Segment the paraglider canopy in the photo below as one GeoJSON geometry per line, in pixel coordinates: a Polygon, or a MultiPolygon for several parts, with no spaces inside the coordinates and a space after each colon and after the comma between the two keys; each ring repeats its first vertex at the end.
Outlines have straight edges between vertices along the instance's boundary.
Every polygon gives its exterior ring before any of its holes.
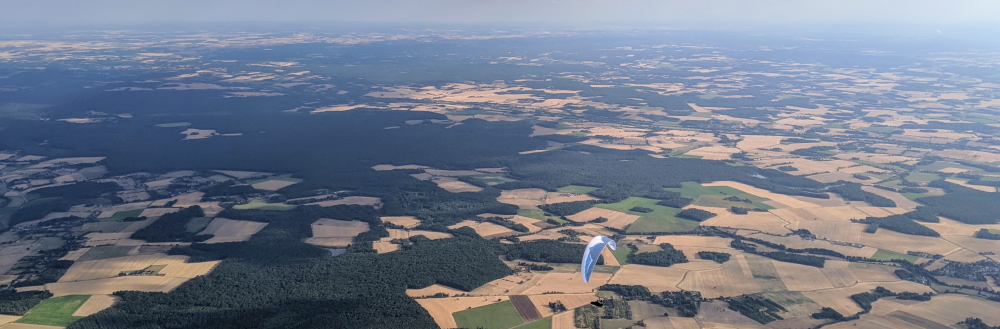
{"type": "Polygon", "coordinates": [[[589,243],[585,249],[581,264],[581,273],[584,282],[589,282],[593,270],[605,246],[609,246],[612,250],[616,250],[616,245],[614,241],[604,236],[595,236],[589,243]]]}

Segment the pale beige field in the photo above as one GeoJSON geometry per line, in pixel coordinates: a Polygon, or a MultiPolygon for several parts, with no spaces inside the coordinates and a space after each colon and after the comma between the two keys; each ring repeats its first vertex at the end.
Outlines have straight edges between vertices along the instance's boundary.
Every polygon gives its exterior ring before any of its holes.
{"type": "Polygon", "coordinates": [[[898,281],[896,282],[863,282],[849,287],[828,289],[824,290],[802,292],[803,295],[820,305],[825,307],[829,307],[834,309],[842,314],[854,314],[863,310],[849,297],[852,295],[873,290],[877,287],[881,286],[894,292],[914,292],[918,293],[933,292],[929,287],[909,281],[898,281]]]}
{"type": "Polygon", "coordinates": [[[539,189],[518,189],[516,190],[502,190],[500,195],[497,199],[498,202],[533,208],[545,203],[546,191],[539,189]]]}
{"type": "Polygon", "coordinates": [[[454,328],[458,327],[452,315],[452,313],[468,309],[495,303],[499,301],[509,300],[508,296],[489,296],[485,297],[460,297],[438,298],[415,299],[432,317],[437,324],[442,328],[454,328]]]}
{"type": "Polygon", "coordinates": [[[863,233],[859,234],[859,242],[867,246],[895,251],[901,253],[905,253],[908,251],[914,251],[945,255],[953,252],[961,248],[961,247],[940,238],[910,235],[900,233],[884,229],[880,229],[874,234],[863,233]]]}
{"type": "Polygon", "coordinates": [[[599,200],[586,194],[560,193],[562,192],[548,192],[545,196],[545,204],[552,204],[568,202],[586,201],[593,200],[599,200]]]}
{"type": "Polygon", "coordinates": [[[683,154],[686,154],[684,155],[699,156],[706,160],[730,160],[732,154],[741,152],[741,149],[722,146],[708,146],[691,150],[683,154]]]}
{"type": "Polygon", "coordinates": [[[108,218],[112,216],[116,213],[120,211],[126,211],[130,210],[145,209],[152,203],[148,201],[144,202],[137,202],[118,205],[111,206],[106,209],[102,211],[98,218],[108,218]]]}
{"type": "Polygon", "coordinates": [[[184,208],[189,207],[195,205],[199,203],[203,197],[205,193],[199,191],[180,195],[170,198],[157,200],[150,203],[148,207],[164,207],[168,203],[172,201],[176,200],[176,202],[172,207],[180,208],[184,208]]]}
{"type": "Polygon", "coordinates": [[[541,221],[536,219],[522,216],[518,215],[512,216],[507,216],[509,220],[510,220],[516,223],[521,224],[528,228],[530,233],[534,233],[539,231],[542,229],[534,224],[541,224],[541,221]]]}
{"type": "Polygon", "coordinates": [[[354,237],[361,233],[368,231],[369,227],[368,223],[357,221],[345,221],[322,218],[311,224],[312,232],[312,237],[305,240],[306,243],[326,247],[345,247],[352,243],[354,237]]]}
{"type": "Polygon", "coordinates": [[[207,234],[214,236],[202,243],[212,243],[235,242],[246,241],[254,234],[258,232],[265,227],[267,223],[237,220],[233,220],[222,218],[214,218],[205,229],[198,233],[198,235],[207,234]]]}
{"type": "Polygon", "coordinates": [[[239,171],[221,170],[215,170],[215,172],[221,173],[228,176],[234,177],[238,179],[243,179],[257,177],[261,177],[270,175],[272,174],[260,172],[239,171]]]}
{"type": "Polygon", "coordinates": [[[140,215],[140,217],[158,217],[170,213],[176,212],[180,210],[179,208],[146,208],[140,215]]]}
{"type": "Polygon", "coordinates": [[[967,317],[976,317],[982,319],[986,324],[1000,323],[1000,304],[963,295],[953,294],[935,295],[930,301],[904,304],[893,300],[879,301],[872,304],[873,308],[871,313],[862,316],[857,320],[834,324],[828,327],[837,329],[856,328],[901,328],[918,326],[914,323],[919,323],[924,327],[946,328],[955,327],[955,323],[963,320],[967,317]]]}
{"type": "Polygon", "coordinates": [[[554,315],[553,311],[548,306],[549,303],[559,301],[570,311],[567,313],[572,313],[572,310],[578,307],[586,305],[597,300],[596,294],[591,293],[586,294],[552,294],[532,295],[528,297],[542,315],[542,317],[546,317],[554,315]]]}
{"type": "Polygon", "coordinates": [[[467,293],[467,295],[474,296],[478,296],[521,295],[536,285],[545,277],[546,273],[540,272],[520,272],[498,279],[489,282],[467,293]]]}
{"type": "Polygon", "coordinates": [[[441,188],[447,191],[452,193],[471,192],[477,192],[482,191],[482,188],[456,179],[451,177],[439,177],[441,178],[431,180],[441,188]]]}
{"type": "Polygon", "coordinates": [[[677,286],[681,283],[688,271],[683,269],[668,267],[661,267],[632,264],[623,265],[614,275],[608,283],[610,284],[643,285],[655,292],[670,291],[676,291],[680,290],[677,286]]]}
{"type": "Polygon", "coordinates": [[[700,223],[701,226],[714,226],[752,230],[776,234],[788,234],[791,230],[785,227],[791,227],[790,223],[774,213],[768,212],[750,212],[744,215],[739,215],[731,213],[728,209],[693,206],[687,206],[684,208],[697,208],[718,214],[716,216],[708,219],[700,223]]]}
{"type": "MultiPolygon", "coordinates": [[[[943,236],[942,239],[948,242],[976,253],[985,252],[992,252],[996,253],[1000,248],[1000,241],[996,240],[980,239],[969,236],[943,236]]],[[[1000,259],[1000,255],[990,255],[989,258],[996,260],[1000,259]]],[[[939,253],[944,255],[947,253],[939,253]]]]}
{"type": "Polygon", "coordinates": [[[729,261],[723,264],[719,268],[699,271],[690,271],[677,286],[681,289],[701,292],[703,297],[712,298],[726,296],[734,296],[761,292],[761,288],[757,284],[743,255],[734,255],[729,261]]]}
{"type": "Polygon", "coordinates": [[[978,190],[985,192],[997,192],[997,188],[992,186],[987,186],[975,185],[969,184],[964,181],[956,179],[946,179],[947,182],[978,190]]]}
{"type": "Polygon", "coordinates": [[[551,272],[546,274],[535,286],[522,293],[528,295],[541,294],[548,292],[573,293],[586,293],[595,291],[600,286],[608,282],[612,275],[604,273],[593,273],[589,283],[584,283],[580,277],[580,273],[563,273],[551,272]]]}
{"type": "Polygon", "coordinates": [[[476,231],[481,236],[488,239],[490,238],[509,235],[518,233],[501,225],[488,222],[479,222],[471,220],[466,220],[459,223],[447,227],[450,229],[456,229],[462,227],[470,227],[476,231]]]}
{"type": "Polygon", "coordinates": [[[109,295],[93,295],[71,315],[76,316],[88,316],[108,308],[112,306],[120,300],[120,297],[109,295]]]}
{"type": "Polygon", "coordinates": [[[388,241],[382,241],[381,239],[378,241],[373,241],[373,249],[375,249],[378,254],[381,254],[395,251],[400,249],[400,245],[391,243],[388,241]]]}
{"type": "MultiPolygon", "coordinates": [[[[794,175],[811,175],[821,173],[831,173],[836,172],[840,169],[858,165],[857,163],[845,160],[833,160],[821,161],[802,158],[776,158],[766,159],[766,158],[753,162],[760,167],[776,167],[788,165],[794,167],[799,170],[787,173],[794,175]]],[[[804,143],[802,144],[781,145],[776,146],[787,152],[800,148],[819,145],[816,143],[804,143]]]]}
{"type": "Polygon", "coordinates": [[[621,266],[621,265],[617,259],[611,252],[610,248],[604,248],[601,253],[601,257],[602,257],[605,265],[612,266],[621,266]]]}
{"type": "Polygon", "coordinates": [[[796,236],[781,237],[767,234],[750,234],[746,236],[755,238],[770,242],[784,245],[789,248],[799,249],[814,248],[818,248],[827,249],[839,252],[845,255],[863,257],[871,257],[878,249],[866,246],[859,248],[851,246],[833,244],[827,241],[819,240],[806,240],[796,236]]]}
{"type": "Polygon", "coordinates": [[[718,181],[714,182],[708,183],[701,185],[708,186],[728,186],[750,194],[777,202],[791,208],[815,208],[820,206],[818,205],[799,200],[786,195],[774,193],[769,191],[747,185],[742,183],[730,181],[718,181]]]}
{"type": "Polygon", "coordinates": [[[356,205],[373,206],[377,206],[381,204],[381,199],[376,197],[358,196],[348,196],[340,199],[323,201],[312,203],[306,205],[317,205],[322,207],[326,207],[338,205],[356,205]]]}
{"type": "Polygon", "coordinates": [[[8,323],[1,328],[8,329],[60,329],[65,327],[50,326],[44,325],[18,323],[8,323]]]}
{"type": "Polygon", "coordinates": [[[184,278],[160,276],[125,276],[121,277],[117,277],[85,281],[59,282],[46,284],[45,288],[51,292],[56,296],[75,295],[80,295],[111,294],[117,291],[128,290],[133,290],[151,292],[168,292],[187,281],[189,278],[184,278]]]}
{"type": "MultiPolygon", "coordinates": [[[[0,326],[17,320],[21,318],[21,316],[7,315],[0,314],[0,326]]],[[[6,326],[3,328],[15,328],[17,327],[10,326],[6,326]]],[[[58,327],[50,327],[46,326],[46,327],[51,328],[60,328],[58,327]]]]}
{"type": "Polygon", "coordinates": [[[276,191],[285,187],[290,186],[296,184],[296,182],[281,180],[277,180],[271,179],[273,180],[269,180],[253,184],[252,183],[252,187],[256,189],[270,191],[276,191]]]}
{"type": "Polygon", "coordinates": [[[776,261],[772,261],[782,281],[789,291],[809,291],[833,288],[833,286],[819,268],[803,265],[776,261]]]}
{"type": "Polygon", "coordinates": [[[552,323],[552,329],[577,329],[574,323],[573,312],[563,312],[553,316],[552,323]]]}
{"type": "MultiPolygon", "coordinates": [[[[117,277],[121,271],[141,270],[152,265],[170,265],[179,264],[183,268],[197,263],[188,264],[184,263],[190,257],[177,255],[155,254],[149,255],[139,255],[97,260],[75,262],[57,282],[83,281],[104,278],[117,277]]],[[[197,275],[206,274],[217,262],[208,262],[212,266],[208,266],[207,270],[197,275]]]]}
{"type": "Polygon", "coordinates": [[[623,229],[639,218],[641,216],[634,215],[601,208],[592,207],[576,214],[568,216],[566,218],[575,222],[587,222],[595,219],[599,217],[603,217],[608,219],[608,221],[603,223],[598,223],[598,225],[620,229],[623,229]]]}
{"type": "Polygon", "coordinates": [[[393,223],[393,224],[402,226],[409,229],[418,226],[421,222],[413,216],[386,216],[379,218],[384,222],[393,223]]]}
{"type": "Polygon", "coordinates": [[[938,232],[943,236],[959,235],[960,236],[972,236],[982,228],[993,229],[1000,230],[1000,224],[982,224],[972,225],[942,217],[939,217],[940,223],[927,223],[921,222],[921,224],[930,228],[938,232]]]}
{"type": "Polygon", "coordinates": [[[450,296],[461,294],[465,293],[465,291],[445,286],[439,284],[435,284],[425,288],[417,289],[407,289],[406,293],[408,296],[416,298],[428,296],[432,296],[438,293],[444,293],[450,296]]]}
{"type": "Polygon", "coordinates": [[[761,148],[768,148],[781,147],[780,142],[784,137],[780,136],[758,135],[744,135],[742,140],[736,143],[736,147],[743,151],[750,153],[756,151],[761,148]]]}
{"type": "Polygon", "coordinates": [[[899,193],[878,188],[871,186],[862,186],[861,189],[868,192],[890,199],[896,203],[897,207],[908,210],[912,210],[920,205],[916,202],[911,200],[899,193]]]}
{"type": "Polygon", "coordinates": [[[864,184],[868,181],[855,178],[852,174],[841,172],[833,172],[831,173],[820,173],[807,176],[807,178],[823,183],[833,183],[841,180],[851,182],[860,183],[864,184]]]}
{"type": "Polygon", "coordinates": [[[373,170],[380,171],[387,171],[401,169],[426,169],[430,167],[412,164],[408,165],[395,166],[390,164],[381,164],[372,167],[373,170]]]}
{"type": "Polygon", "coordinates": [[[979,254],[979,253],[971,251],[967,249],[959,249],[952,253],[947,255],[945,255],[944,259],[955,262],[972,263],[982,260],[986,259],[986,257],[979,254]]]}
{"type": "Polygon", "coordinates": [[[387,229],[390,235],[389,237],[382,239],[407,239],[413,236],[422,235],[432,240],[437,239],[449,238],[453,236],[447,233],[431,231],[419,230],[411,230],[391,229],[387,229]]]}

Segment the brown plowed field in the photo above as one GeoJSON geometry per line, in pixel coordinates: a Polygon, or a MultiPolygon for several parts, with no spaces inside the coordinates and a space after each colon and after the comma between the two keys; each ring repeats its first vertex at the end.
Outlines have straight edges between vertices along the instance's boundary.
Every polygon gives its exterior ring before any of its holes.
{"type": "Polygon", "coordinates": [[[542,317],[538,310],[527,296],[523,295],[511,295],[510,299],[516,309],[525,322],[531,322],[540,319],[542,317]]]}

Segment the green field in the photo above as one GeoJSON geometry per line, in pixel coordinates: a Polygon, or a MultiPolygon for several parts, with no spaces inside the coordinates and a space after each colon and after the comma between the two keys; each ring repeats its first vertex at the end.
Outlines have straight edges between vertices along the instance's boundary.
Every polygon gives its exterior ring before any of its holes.
{"type": "Polygon", "coordinates": [[[853,160],[854,162],[871,166],[882,169],[891,170],[902,171],[906,171],[908,170],[901,167],[889,164],[885,164],[868,161],[862,160],[853,160]]]}
{"type": "Polygon", "coordinates": [[[906,260],[913,263],[917,261],[918,257],[914,256],[883,249],[879,249],[871,258],[875,260],[885,261],[889,261],[895,259],[901,259],[906,260]]]}
{"type": "Polygon", "coordinates": [[[120,221],[128,217],[138,217],[145,209],[137,209],[135,210],[121,211],[117,212],[110,217],[105,219],[100,219],[103,221],[120,221]]]}
{"type": "Polygon", "coordinates": [[[907,175],[906,178],[908,181],[915,182],[929,182],[940,179],[942,177],[936,174],[928,173],[915,172],[907,175]]]}
{"type": "Polygon", "coordinates": [[[617,249],[611,251],[620,264],[625,265],[628,260],[628,255],[632,253],[632,250],[626,246],[620,244],[617,249]]]}
{"type": "Polygon", "coordinates": [[[206,217],[197,217],[190,220],[186,225],[186,231],[192,233],[196,233],[204,229],[209,223],[214,218],[206,217]]]}
{"type": "Polygon", "coordinates": [[[526,209],[522,208],[518,210],[518,215],[531,218],[538,219],[544,221],[548,219],[552,219],[560,223],[568,223],[568,221],[562,219],[557,216],[546,216],[543,210],[537,209],[526,209]]]}
{"type": "Polygon", "coordinates": [[[532,322],[516,327],[516,328],[521,329],[552,329],[552,317],[547,317],[536,321],[532,322]]]}
{"type": "Polygon", "coordinates": [[[694,199],[693,204],[702,206],[713,207],[728,208],[732,206],[745,207],[749,205],[743,202],[724,200],[727,197],[734,196],[743,199],[748,199],[752,201],[752,206],[764,209],[775,209],[764,203],[767,199],[743,192],[737,189],[725,186],[703,186],[695,182],[683,182],[681,188],[665,188],[665,190],[680,193],[682,197],[694,199]]]}
{"type": "Polygon", "coordinates": [[[37,242],[40,246],[38,248],[43,251],[56,249],[60,248],[65,245],[66,240],[60,237],[40,237],[37,242]]]}
{"type": "Polygon", "coordinates": [[[481,175],[469,176],[473,178],[490,186],[512,181],[514,181],[501,175],[490,175],[481,175]]]}
{"type": "Polygon", "coordinates": [[[629,232],[684,232],[690,231],[698,226],[698,222],[685,219],[678,218],[674,216],[682,210],[680,209],[656,205],[659,200],[636,197],[631,197],[620,202],[611,204],[598,204],[594,206],[597,207],[642,216],[626,229],[629,232]],[[645,213],[635,212],[628,210],[637,206],[653,209],[653,212],[645,213]]]}
{"type": "Polygon", "coordinates": [[[184,127],[189,126],[192,124],[189,122],[176,122],[174,123],[169,123],[157,124],[154,126],[159,127],[165,128],[180,127],[184,127]]]}
{"type": "Polygon", "coordinates": [[[55,326],[67,326],[82,318],[84,318],[71,315],[91,296],[87,295],[71,295],[67,296],[55,297],[44,300],[26,313],[22,318],[18,319],[15,323],[33,324],[55,326]]]}
{"type": "Polygon", "coordinates": [[[135,248],[134,246],[117,246],[110,245],[106,246],[101,246],[93,247],[80,257],[77,261],[83,261],[105,259],[127,256],[128,252],[135,248]]]}
{"type": "Polygon", "coordinates": [[[510,300],[461,311],[452,314],[459,328],[507,329],[515,327],[525,323],[510,300]]]}
{"type": "Polygon", "coordinates": [[[262,200],[256,199],[249,201],[249,203],[240,205],[235,205],[232,209],[243,210],[255,209],[260,210],[276,210],[281,211],[288,210],[292,209],[296,207],[295,205],[290,205],[282,203],[268,203],[262,200]]]}
{"type": "Polygon", "coordinates": [[[571,185],[562,187],[557,190],[559,192],[568,193],[581,194],[585,194],[589,193],[598,189],[597,187],[582,186],[576,185],[571,185]]]}
{"type": "Polygon", "coordinates": [[[630,327],[636,323],[636,320],[620,319],[608,319],[600,318],[600,328],[626,328],[630,327]]]}
{"type": "Polygon", "coordinates": [[[133,224],[132,222],[101,221],[96,222],[85,223],[82,228],[85,231],[89,232],[110,233],[118,233],[122,231],[129,226],[133,224]]]}
{"type": "Polygon", "coordinates": [[[994,234],[1000,234],[1000,230],[994,229],[988,229],[989,233],[994,234]]]}
{"type": "Polygon", "coordinates": [[[298,183],[302,182],[302,179],[295,178],[291,177],[291,174],[283,174],[285,175],[274,176],[263,178],[246,181],[248,182],[246,183],[251,185],[271,180],[276,180],[290,182],[298,183]]]}

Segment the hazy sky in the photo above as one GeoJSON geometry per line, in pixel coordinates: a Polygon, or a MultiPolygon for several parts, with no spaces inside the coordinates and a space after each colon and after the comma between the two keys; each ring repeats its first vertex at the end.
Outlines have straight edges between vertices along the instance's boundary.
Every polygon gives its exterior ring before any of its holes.
{"type": "Polygon", "coordinates": [[[125,23],[269,21],[274,22],[378,22],[419,23],[526,23],[652,24],[666,26],[701,25],[717,23],[739,24],[802,23],[924,23],[939,24],[962,23],[1000,23],[1000,0],[669,0],[367,0],[346,1],[338,0],[0,0],[0,22],[5,25],[121,24],[125,23]]]}

